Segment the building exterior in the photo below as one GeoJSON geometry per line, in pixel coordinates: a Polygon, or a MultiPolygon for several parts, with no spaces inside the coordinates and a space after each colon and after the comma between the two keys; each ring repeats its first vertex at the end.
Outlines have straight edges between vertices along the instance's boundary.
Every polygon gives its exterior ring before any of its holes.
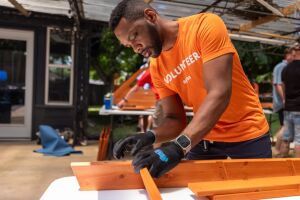
{"type": "Polygon", "coordinates": [[[80,25],[67,16],[59,15],[54,15],[32,12],[28,17],[23,15],[15,9],[4,7],[0,7],[0,78],[0,111],[0,139],[34,139],[39,125],[44,124],[50,125],[56,128],[63,128],[68,127],[75,131],[79,137],[83,129],[84,116],[86,118],[87,94],[89,59],[89,44],[91,37],[97,33],[101,26],[100,22],[92,21],[82,21],[80,25]]]}

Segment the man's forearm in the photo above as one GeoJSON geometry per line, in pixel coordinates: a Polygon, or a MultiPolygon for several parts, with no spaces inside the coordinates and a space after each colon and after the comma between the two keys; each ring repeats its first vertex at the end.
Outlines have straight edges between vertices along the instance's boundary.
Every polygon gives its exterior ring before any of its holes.
{"type": "Polygon", "coordinates": [[[154,130],[156,134],[156,138],[155,143],[159,143],[166,142],[174,138],[179,135],[186,126],[187,123],[186,116],[178,116],[171,114],[165,114],[163,119],[159,127],[155,128],[154,130]]]}
{"type": "Polygon", "coordinates": [[[222,94],[215,92],[217,93],[212,93],[208,94],[204,100],[204,101],[194,116],[192,121],[189,124],[184,130],[183,133],[187,135],[191,140],[192,142],[192,146],[194,146],[199,143],[202,139],[215,125],[223,113],[226,109],[228,105],[230,100],[231,92],[222,93],[222,94]]]}
{"type": "Polygon", "coordinates": [[[280,97],[282,101],[284,101],[284,97],[283,86],[282,84],[276,84],[275,86],[276,90],[280,97]]]}

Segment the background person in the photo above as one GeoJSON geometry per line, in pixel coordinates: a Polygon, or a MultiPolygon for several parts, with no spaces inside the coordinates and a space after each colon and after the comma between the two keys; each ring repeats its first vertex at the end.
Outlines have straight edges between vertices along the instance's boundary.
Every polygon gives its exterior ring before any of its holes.
{"type": "Polygon", "coordinates": [[[295,157],[300,157],[300,45],[298,44],[292,48],[293,61],[284,68],[282,72],[282,78],[284,89],[285,100],[284,111],[284,126],[283,139],[283,143],[281,147],[281,154],[288,155],[289,149],[289,143],[294,140],[295,146],[295,157]]]}
{"type": "Polygon", "coordinates": [[[281,74],[283,69],[293,60],[291,49],[286,49],[285,52],[285,56],[284,60],[276,65],[273,70],[273,86],[272,90],[273,102],[273,112],[274,112],[278,113],[279,123],[280,121],[280,127],[278,131],[275,133],[276,141],[274,152],[274,156],[277,157],[285,157],[288,155],[281,155],[280,152],[280,148],[282,143],[283,125],[284,118],[283,113],[284,102],[283,85],[281,78],[281,74]]]}

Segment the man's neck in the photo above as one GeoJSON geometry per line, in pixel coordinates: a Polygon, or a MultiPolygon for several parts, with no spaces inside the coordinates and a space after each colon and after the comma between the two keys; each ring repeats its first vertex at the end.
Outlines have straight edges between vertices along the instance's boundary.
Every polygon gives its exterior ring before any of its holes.
{"type": "Polygon", "coordinates": [[[161,21],[162,33],[162,37],[164,38],[163,43],[163,51],[165,51],[169,50],[175,45],[178,35],[179,29],[179,25],[177,21],[173,21],[164,19],[161,21]]]}

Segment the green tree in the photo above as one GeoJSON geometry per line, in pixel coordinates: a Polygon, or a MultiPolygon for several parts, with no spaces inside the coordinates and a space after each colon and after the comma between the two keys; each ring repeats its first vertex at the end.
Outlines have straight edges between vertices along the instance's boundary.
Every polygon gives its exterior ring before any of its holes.
{"type": "Polygon", "coordinates": [[[245,72],[251,81],[255,81],[259,83],[266,81],[271,81],[272,77],[272,72],[275,65],[280,62],[283,58],[284,50],[286,48],[279,46],[275,46],[252,42],[233,41],[234,44],[237,50],[242,64],[245,72]]]}
{"type": "MultiPolygon", "coordinates": [[[[139,55],[134,53],[131,48],[127,48],[121,45],[113,33],[106,25],[102,31],[99,39],[100,43],[98,53],[99,54],[91,59],[91,78],[100,78],[107,84],[112,85],[114,74],[119,73],[122,71],[130,74],[136,71],[142,63],[142,57],[139,55]]],[[[267,81],[271,81],[273,68],[278,63],[283,59],[283,54],[285,47],[275,46],[253,42],[233,41],[234,44],[237,50],[245,72],[251,81],[255,81],[259,83],[267,81]]]]}
{"type": "Polygon", "coordinates": [[[104,27],[99,38],[100,42],[99,51],[99,55],[91,59],[91,70],[95,70],[97,74],[93,73],[89,73],[95,78],[100,78],[107,84],[111,85],[115,74],[120,74],[121,71],[131,73],[136,71],[142,63],[142,57],[139,55],[134,53],[131,48],[127,48],[121,45],[113,33],[108,27],[104,27]]]}

